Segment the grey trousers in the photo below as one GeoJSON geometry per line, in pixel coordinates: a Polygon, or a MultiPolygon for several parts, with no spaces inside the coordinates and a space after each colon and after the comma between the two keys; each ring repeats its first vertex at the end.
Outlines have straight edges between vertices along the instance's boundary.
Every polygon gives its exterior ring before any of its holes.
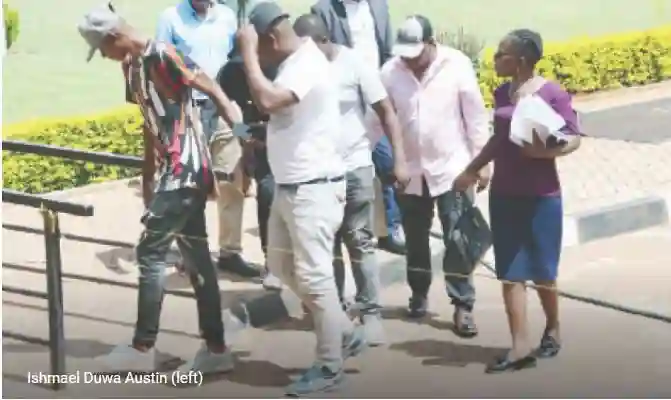
{"type": "Polygon", "coordinates": [[[380,272],[376,259],[374,239],[374,203],[375,197],[374,168],[370,166],[356,169],[346,173],[346,180],[347,186],[343,222],[335,238],[334,251],[334,273],[340,301],[344,302],[345,271],[342,250],[342,242],[347,247],[356,288],[356,295],[355,299],[357,306],[363,314],[379,314],[380,272]]]}

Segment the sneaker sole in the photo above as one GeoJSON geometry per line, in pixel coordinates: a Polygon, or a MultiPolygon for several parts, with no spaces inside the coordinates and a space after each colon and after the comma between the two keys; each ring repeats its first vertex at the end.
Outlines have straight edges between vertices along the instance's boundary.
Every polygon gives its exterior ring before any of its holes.
{"type": "Polygon", "coordinates": [[[348,358],[355,357],[362,353],[369,345],[365,339],[359,339],[354,342],[349,344],[343,351],[343,357],[348,358]]]}
{"type": "Polygon", "coordinates": [[[282,287],[280,286],[267,284],[263,283],[262,286],[265,290],[270,291],[281,291],[282,289],[282,287]]]}
{"type": "Polygon", "coordinates": [[[317,389],[317,390],[302,392],[299,393],[294,391],[293,392],[287,391],[285,394],[286,397],[290,397],[294,398],[306,396],[319,393],[327,393],[335,391],[340,389],[345,379],[345,375],[341,374],[340,376],[335,379],[328,385],[322,388],[317,389]]]}

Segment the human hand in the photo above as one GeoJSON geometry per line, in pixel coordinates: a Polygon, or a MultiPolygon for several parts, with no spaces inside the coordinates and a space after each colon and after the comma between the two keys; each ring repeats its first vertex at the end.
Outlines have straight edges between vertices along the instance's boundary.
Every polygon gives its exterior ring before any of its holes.
{"type": "Polygon", "coordinates": [[[255,29],[252,25],[247,24],[243,26],[237,31],[236,35],[236,39],[240,48],[242,54],[256,53],[258,45],[258,35],[255,29]]]}
{"type": "Polygon", "coordinates": [[[489,185],[491,178],[491,168],[488,166],[486,166],[478,173],[479,177],[476,188],[477,192],[481,192],[486,189],[489,185]]]}
{"type": "Polygon", "coordinates": [[[409,184],[410,178],[406,163],[397,160],[394,164],[393,172],[395,181],[395,186],[400,190],[404,190],[407,186],[409,184]]]}
{"type": "Polygon", "coordinates": [[[453,190],[463,192],[468,190],[472,186],[479,182],[480,178],[479,173],[467,169],[457,176],[457,177],[453,183],[453,190]]]}

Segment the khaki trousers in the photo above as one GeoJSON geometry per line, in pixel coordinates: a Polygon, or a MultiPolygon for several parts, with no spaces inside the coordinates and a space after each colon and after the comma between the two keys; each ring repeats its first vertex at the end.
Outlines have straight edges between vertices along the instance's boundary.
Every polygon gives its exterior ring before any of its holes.
{"type": "Polygon", "coordinates": [[[213,168],[217,177],[217,187],[218,191],[217,204],[219,224],[219,234],[218,241],[221,255],[237,254],[242,251],[242,238],[244,203],[245,197],[243,192],[244,178],[242,162],[243,151],[239,140],[231,134],[228,126],[222,118],[218,117],[216,108],[212,102],[208,100],[200,109],[200,119],[207,137],[210,142],[213,168]]]}

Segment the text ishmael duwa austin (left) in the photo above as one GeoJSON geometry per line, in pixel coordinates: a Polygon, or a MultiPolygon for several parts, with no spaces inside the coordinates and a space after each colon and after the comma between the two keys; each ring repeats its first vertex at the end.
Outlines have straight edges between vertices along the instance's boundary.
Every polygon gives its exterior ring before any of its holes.
{"type": "Polygon", "coordinates": [[[157,372],[142,374],[132,372],[117,374],[101,374],[93,372],[79,371],[65,374],[49,374],[41,372],[28,372],[27,377],[27,382],[33,384],[42,384],[46,385],[55,384],[130,384],[158,384],[187,385],[198,385],[202,384],[202,373],[193,371],[189,372],[174,371],[168,374],[157,372]]]}

